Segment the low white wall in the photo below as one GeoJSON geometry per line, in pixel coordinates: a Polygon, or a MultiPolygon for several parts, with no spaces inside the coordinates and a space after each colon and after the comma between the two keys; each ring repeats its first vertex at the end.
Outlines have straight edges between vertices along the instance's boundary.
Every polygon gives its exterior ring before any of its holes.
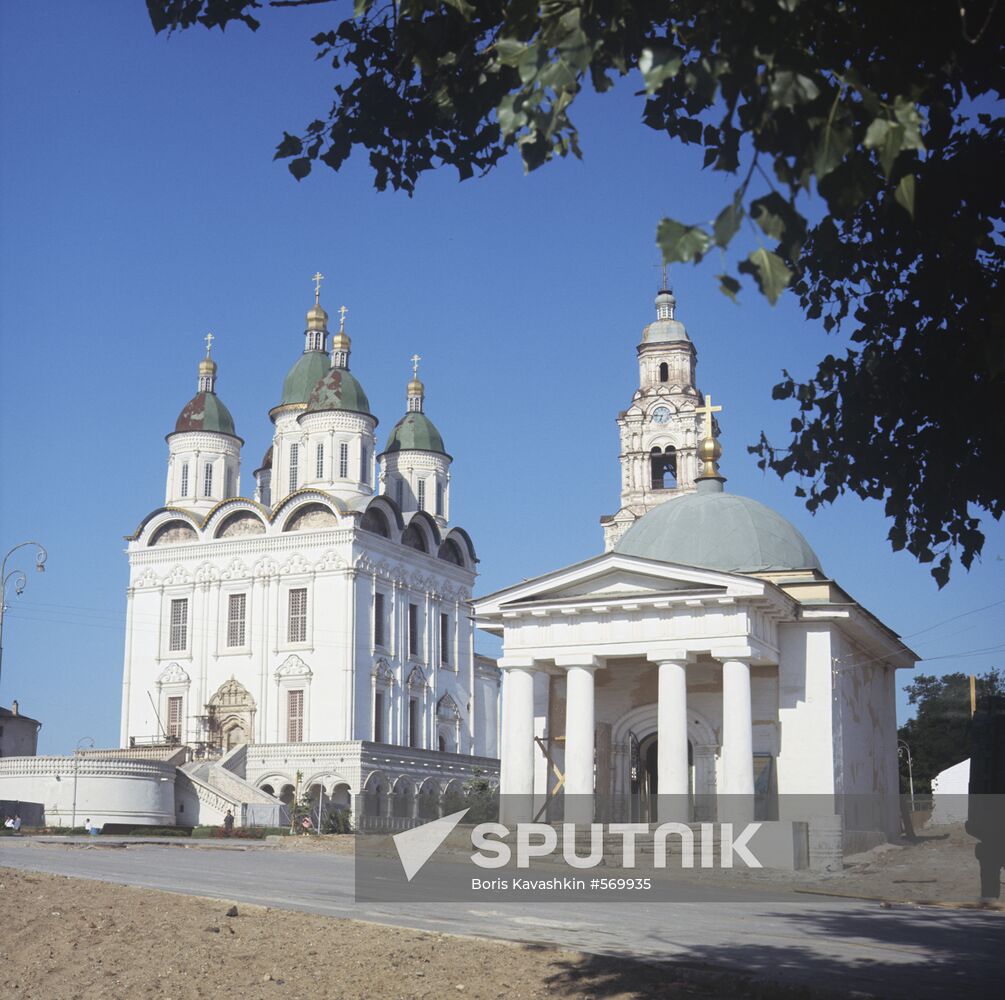
{"type": "Polygon", "coordinates": [[[95,825],[113,824],[173,826],[175,822],[175,765],[163,761],[120,759],[104,759],[44,756],[0,758],[0,799],[43,803],[47,826],[81,826],[88,817],[95,825]]]}

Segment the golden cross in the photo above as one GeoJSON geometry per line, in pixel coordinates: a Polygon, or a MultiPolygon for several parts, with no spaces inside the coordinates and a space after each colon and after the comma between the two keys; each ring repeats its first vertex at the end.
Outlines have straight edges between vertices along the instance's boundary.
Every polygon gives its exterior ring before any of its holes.
{"type": "Polygon", "coordinates": [[[695,412],[698,416],[705,415],[705,437],[713,437],[712,426],[712,413],[723,411],[721,405],[715,406],[712,405],[710,395],[705,395],[705,406],[697,408],[695,412]]]}
{"type": "Polygon", "coordinates": [[[413,366],[413,378],[417,378],[417,374],[419,362],[423,359],[418,354],[414,354],[411,359],[413,366]]]}
{"type": "Polygon", "coordinates": [[[320,286],[325,277],[318,270],[312,279],[315,283],[315,304],[319,304],[320,286]]]}
{"type": "Polygon", "coordinates": [[[344,332],[345,321],[345,317],[348,311],[347,307],[343,304],[339,309],[340,320],[339,331],[340,333],[344,332]]]}
{"type": "Polygon", "coordinates": [[[210,355],[212,343],[215,338],[213,334],[209,332],[204,339],[205,339],[207,347],[207,356],[210,355]]]}

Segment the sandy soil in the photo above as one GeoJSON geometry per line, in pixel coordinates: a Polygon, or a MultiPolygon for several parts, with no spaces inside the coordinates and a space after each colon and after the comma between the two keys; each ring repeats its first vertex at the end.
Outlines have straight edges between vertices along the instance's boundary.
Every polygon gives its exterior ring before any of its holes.
{"type": "Polygon", "coordinates": [[[228,902],[0,868],[3,923],[0,935],[0,996],[22,1000],[190,1000],[348,1000],[352,998],[469,998],[475,1000],[600,997],[610,1000],[650,997],[702,1000],[733,998],[807,998],[808,990],[791,990],[681,966],[657,966],[538,947],[484,941],[237,904],[237,916],[227,916],[228,902]]]}

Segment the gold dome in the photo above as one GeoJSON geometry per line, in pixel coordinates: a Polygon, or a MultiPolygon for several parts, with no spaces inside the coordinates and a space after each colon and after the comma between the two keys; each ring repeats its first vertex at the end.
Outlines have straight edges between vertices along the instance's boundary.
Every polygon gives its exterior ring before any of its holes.
{"type": "Polygon", "coordinates": [[[722,447],[714,436],[707,436],[698,444],[698,457],[702,465],[698,479],[711,478],[719,478],[717,464],[722,454],[722,447]]]}
{"type": "Polygon", "coordinates": [[[341,331],[332,336],[332,352],[351,350],[351,342],[348,335],[341,331]]]}
{"type": "Polygon", "coordinates": [[[328,322],[328,314],[319,303],[315,303],[307,313],[307,330],[326,331],[328,322]]]}
{"type": "Polygon", "coordinates": [[[199,362],[199,375],[215,375],[217,370],[217,365],[208,355],[199,362]]]}
{"type": "Polygon", "coordinates": [[[407,384],[407,391],[408,395],[420,395],[424,394],[424,385],[418,378],[414,378],[407,384]]]}

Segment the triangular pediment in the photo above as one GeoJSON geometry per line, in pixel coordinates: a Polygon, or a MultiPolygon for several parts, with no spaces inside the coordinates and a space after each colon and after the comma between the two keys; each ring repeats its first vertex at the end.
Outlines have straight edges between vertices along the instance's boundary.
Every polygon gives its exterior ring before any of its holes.
{"type": "Polygon", "coordinates": [[[645,600],[661,597],[678,598],[692,594],[716,594],[733,597],[752,596],[764,593],[765,582],[741,575],[677,565],[614,552],[609,552],[587,561],[534,578],[476,600],[474,609],[479,616],[503,613],[516,607],[531,605],[575,604],[600,601],[645,600]]]}

